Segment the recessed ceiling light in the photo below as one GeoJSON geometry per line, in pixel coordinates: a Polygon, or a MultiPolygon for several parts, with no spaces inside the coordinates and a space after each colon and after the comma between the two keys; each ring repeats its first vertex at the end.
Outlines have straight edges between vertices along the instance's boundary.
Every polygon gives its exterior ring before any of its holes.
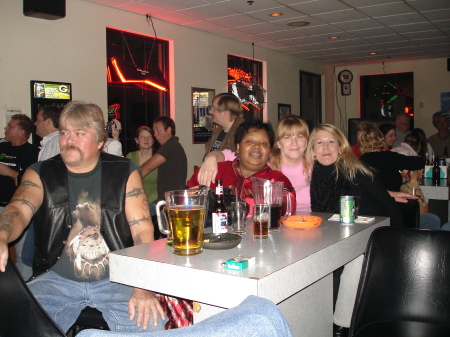
{"type": "Polygon", "coordinates": [[[330,36],[329,39],[334,40],[341,38],[338,36],[330,36]]]}
{"type": "Polygon", "coordinates": [[[309,25],[310,23],[311,22],[301,21],[295,21],[287,23],[288,26],[296,27],[300,27],[309,25]]]}
{"type": "Polygon", "coordinates": [[[279,12],[277,13],[273,13],[269,14],[269,16],[274,17],[282,16],[284,14],[279,12]]]}
{"type": "Polygon", "coordinates": [[[371,52],[368,54],[372,55],[376,55],[378,53],[376,52],[371,52]]]}

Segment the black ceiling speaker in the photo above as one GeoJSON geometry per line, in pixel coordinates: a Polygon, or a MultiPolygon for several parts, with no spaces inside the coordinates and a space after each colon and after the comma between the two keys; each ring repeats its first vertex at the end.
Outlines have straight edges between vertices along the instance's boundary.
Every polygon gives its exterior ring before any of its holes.
{"type": "Polygon", "coordinates": [[[450,71],[450,58],[447,58],[447,70],[450,71]]]}
{"type": "Polygon", "coordinates": [[[66,14],[66,5],[65,0],[23,0],[23,12],[25,16],[27,16],[44,19],[50,20],[54,20],[64,18],[66,14]]]}

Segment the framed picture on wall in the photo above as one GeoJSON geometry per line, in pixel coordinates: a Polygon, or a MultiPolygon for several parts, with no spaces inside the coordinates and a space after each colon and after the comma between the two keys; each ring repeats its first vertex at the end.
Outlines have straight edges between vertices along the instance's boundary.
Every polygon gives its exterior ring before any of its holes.
{"type": "Polygon", "coordinates": [[[289,104],[283,104],[279,103],[278,106],[278,120],[279,120],[286,116],[291,115],[291,105],[289,104]]]}

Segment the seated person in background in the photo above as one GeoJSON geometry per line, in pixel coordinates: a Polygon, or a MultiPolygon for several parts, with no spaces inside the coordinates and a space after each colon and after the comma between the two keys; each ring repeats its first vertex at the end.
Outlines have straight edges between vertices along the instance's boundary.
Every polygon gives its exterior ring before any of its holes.
{"type": "Polygon", "coordinates": [[[212,122],[218,126],[214,131],[209,141],[205,146],[205,156],[211,151],[229,149],[234,152],[236,149],[234,141],[234,135],[239,125],[244,121],[241,116],[242,114],[242,108],[240,100],[234,95],[230,93],[221,93],[214,97],[210,111],[210,115],[212,116],[212,122]]]}
{"type": "MultiPolygon", "coordinates": [[[[436,112],[433,116],[433,125],[437,128],[438,132],[428,138],[428,141],[431,145],[435,154],[440,157],[444,157],[445,147],[450,147],[449,116],[441,112],[436,112]]],[[[448,148],[447,151],[450,151],[448,148]]]]}
{"type": "Polygon", "coordinates": [[[395,126],[389,123],[386,123],[379,126],[380,131],[383,133],[386,145],[386,149],[388,150],[392,149],[396,139],[396,130],[395,126]]]}
{"type": "MultiPolygon", "coordinates": [[[[402,226],[402,220],[400,212],[394,200],[389,194],[379,178],[360,162],[354,154],[346,138],[339,129],[330,124],[321,124],[312,131],[307,148],[307,158],[314,164],[311,177],[311,207],[313,212],[321,212],[340,213],[340,197],[344,195],[360,196],[360,215],[368,215],[389,216],[391,226],[402,226]]],[[[335,324],[335,333],[342,333],[349,327],[353,310],[363,259],[363,255],[350,262],[345,266],[340,279],[340,283],[333,320],[335,324]]]]}
{"type": "MultiPolygon", "coordinates": [[[[383,134],[376,128],[371,128],[360,134],[360,150],[363,154],[360,160],[372,169],[377,171],[386,188],[390,191],[396,192],[400,192],[403,181],[400,171],[405,170],[415,171],[423,169],[424,165],[424,160],[418,156],[414,149],[408,143],[404,143],[390,151],[384,151],[385,146],[383,134]],[[415,153],[415,156],[409,156],[400,153],[415,153]]],[[[440,220],[435,214],[425,213],[420,216],[420,228],[433,229],[440,229],[440,220]]],[[[420,136],[412,132],[406,138],[406,142],[410,142],[417,150],[420,146],[420,136]]]]}
{"type": "Polygon", "coordinates": [[[419,157],[423,158],[423,159],[430,164],[426,165],[432,165],[432,162],[434,157],[434,153],[433,149],[431,145],[427,140],[427,138],[425,132],[420,128],[416,128],[412,130],[421,137],[421,145],[420,149],[418,153],[419,157]]]}
{"type": "MultiPolygon", "coordinates": [[[[222,180],[223,186],[229,188],[234,191],[250,205],[250,210],[252,209],[253,201],[252,184],[251,177],[256,177],[266,179],[272,181],[279,181],[284,182],[284,187],[291,193],[291,205],[292,213],[295,213],[296,201],[295,192],[290,181],[285,175],[278,171],[273,170],[267,165],[269,159],[270,153],[275,141],[272,127],[268,124],[257,120],[242,123],[238,128],[235,135],[236,152],[238,156],[234,161],[229,161],[218,164],[218,172],[216,178],[222,180]]],[[[199,185],[198,176],[198,168],[187,183],[187,187],[193,187],[199,185]]],[[[208,187],[215,188],[215,182],[208,187]]]]}
{"type": "MultiPolygon", "coordinates": [[[[153,131],[150,127],[146,126],[140,126],[136,132],[135,139],[137,146],[138,150],[127,154],[126,158],[131,159],[132,162],[140,166],[145,162],[152,157],[153,153],[154,138],[153,137],[153,131]]],[[[143,178],[143,184],[144,190],[147,196],[149,204],[157,200],[157,183],[158,169],[154,169],[150,174],[143,178]]]]}
{"type": "MultiPolygon", "coordinates": [[[[369,126],[373,125],[377,125],[373,123],[366,121],[360,121],[356,126],[355,133],[356,131],[356,136],[364,129],[369,126]]],[[[352,150],[357,158],[359,159],[360,157],[359,149],[359,145],[357,142],[356,144],[352,146],[352,150]]]]}
{"type": "MultiPolygon", "coordinates": [[[[310,199],[309,177],[311,169],[309,164],[305,157],[305,152],[309,135],[309,129],[307,123],[301,118],[294,116],[288,116],[283,118],[279,121],[275,130],[275,143],[270,158],[269,165],[272,169],[280,171],[287,177],[295,189],[297,203],[296,212],[311,212],[310,199]]],[[[217,162],[230,161],[235,159],[236,155],[229,150],[213,151],[206,156],[205,160],[200,169],[198,176],[200,184],[209,186],[215,179],[217,172],[217,162]]]]}
{"type": "Polygon", "coordinates": [[[396,115],[396,123],[395,121],[396,129],[396,139],[394,143],[393,148],[400,145],[400,143],[404,141],[407,135],[411,132],[410,128],[411,122],[411,117],[407,114],[403,112],[401,112],[396,115]]]}

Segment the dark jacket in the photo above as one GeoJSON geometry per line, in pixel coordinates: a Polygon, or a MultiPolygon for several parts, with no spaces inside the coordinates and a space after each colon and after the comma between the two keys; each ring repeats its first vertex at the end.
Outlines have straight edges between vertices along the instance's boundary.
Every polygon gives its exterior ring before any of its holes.
{"type": "MultiPolygon", "coordinates": [[[[67,168],[60,155],[47,160],[42,162],[40,172],[40,178],[43,184],[44,194],[42,205],[34,216],[35,236],[35,250],[33,268],[33,278],[52,268],[61,256],[72,227],[72,221],[69,203],[69,193],[67,168]]],[[[130,160],[108,154],[101,153],[102,166],[101,193],[101,232],[108,246],[112,251],[132,246],[133,242],[129,225],[126,219],[124,207],[125,203],[126,186],[130,173],[130,160]]]]}

